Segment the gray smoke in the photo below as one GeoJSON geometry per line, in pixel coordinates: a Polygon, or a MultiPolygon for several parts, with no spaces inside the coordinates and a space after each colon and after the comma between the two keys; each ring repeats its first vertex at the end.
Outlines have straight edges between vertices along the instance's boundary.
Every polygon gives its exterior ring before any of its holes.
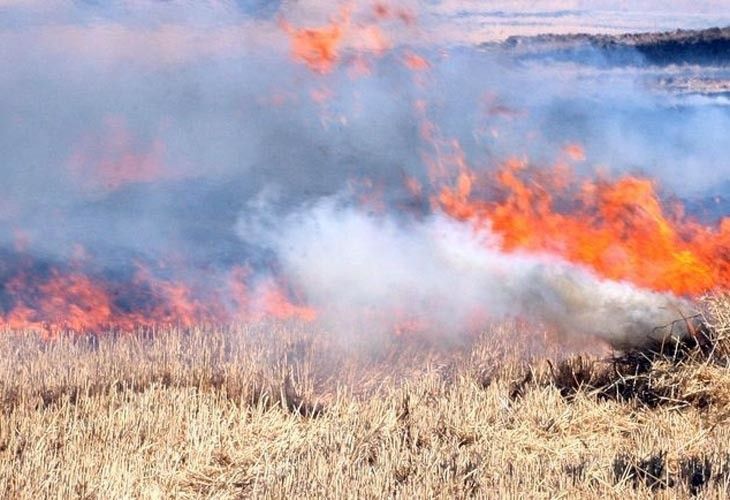
{"type": "MultiPolygon", "coordinates": [[[[691,313],[691,304],[671,295],[640,290],[630,284],[601,279],[589,271],[547,255],[505,253],[499,249],[499,238],[487,230],[477,231],[471,226],[437,214],[418,221],[401,222],[388,215],[369,214],[361,209],[341,206],[337,199],[327,199],[283,219],[265,220],[244,217],[238,226],[241,236],[261,244],[268,244],[280,259],[283,272],[321,314],[321,319],[330,330],[349,337],[376,336],[399,329],[402,322],[414,321],[429,334],[454,337],[479,326],[473,319],[529,318],[543,322],[568,337],[594,336],[620,348],[640,346],[650,340],[659,340],[669,330],[653,330],[691,313]]],[[[685,331],[678,329],[671,333],[681,336],[685,331]]]]}
{"type": "MultiPolygon", "coordinates": [[[[22,251],[43,262],[67,262],[82,246],[96,269],[122,274],[137,262],[182,261],[196,277],[246,264],[262,275],[283,275],[337,330],[391,329],[390,307],[410,318],[425,318],[433,329],[457,336],[477,314],[499,317],[530,315],[561,326],[569,335],[592,334],[622,344],[676,317],[674,309],[687,306],[682,300],[599,279],[587,271],[546,256],[500,254],[490,234],[475,234],[417,202],[406,214],[402,204],[414,202],[402,185],[406,175],[428,184],[424,156],[434,153],[419,131],[424,116],[415,103],[425,102],[425,113],[444,141],[458,139],[472,168],[490,170],[509,156],[526,157],[537,166],[554,164],[565,144],[582,142],[588,158],[574,167],[589,176],[598,169],[649,174],[669,193],[705,200],[723,194],[730,179],[730,113],[722,98],[694,100],[656,90],[652,70],[640,64],[623,68],[607,67],[600,53],[581,54],[581,61],[519,60],[508,52],[432,41],[428,32],[443,28],[444,15],[423,15],[414,27],[391,20],[381,25],[392,46],[386,53],[358,52],[347,39],[333,71],[323,75],[291,60],[289,39],[278,23],[280,15],[294,25],[325,23],[336,7],[318,2],[205,1],[129,2],[0,2],[0,64],[9,71],[0,72],[0,249],[4,255],[22,251]],[[364,183],[383,194],[385,213],[374,217],[358,204],[355,186],[364,183]],[[431,68],[415,74],[402,63],[405,53],[416,52],[428,60],[431,68]],[[366,75],[352,76],[358,58],[372,66],[366,75]]],[[[353,23],[374,23],[369,5],[357,7],[353,23]]],[[[13,270],[11,264],[3,263],[1,276],[13,270]]]]}

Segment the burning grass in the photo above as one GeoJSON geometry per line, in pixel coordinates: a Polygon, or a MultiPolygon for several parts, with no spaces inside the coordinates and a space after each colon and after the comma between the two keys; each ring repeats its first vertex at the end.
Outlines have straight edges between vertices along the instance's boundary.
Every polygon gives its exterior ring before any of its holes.
{"type": "Polygon", "coordinates": [[[540,346],[512,325],[499,325],[472,342],[440,345],[403,341],[379,350],[351,352],[325,334],[283,322],[216,329],[203,327],[115,337],[62,337],[50,342],[30,334],[4,334],[0,339],[0,489],[9,497],[165,497],[310,496],[341,497],[356,491],[362,496],[553,496],[563,491],[570,496],[653,496],[662,491],[671,496],[702,495],[725,498],[730,490],[730,381],[728,340],[730,297],[708,298],[705,313],[694,336],[681,343],[607,357],[585,355],[566,358],[551,340],[540,346]]]}

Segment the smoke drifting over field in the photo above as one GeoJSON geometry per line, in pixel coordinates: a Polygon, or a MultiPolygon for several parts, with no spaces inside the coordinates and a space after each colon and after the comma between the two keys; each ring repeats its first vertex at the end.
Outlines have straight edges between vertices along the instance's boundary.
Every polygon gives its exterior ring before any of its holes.
{"type": "Polygon", "coordinates": [[[373,3],[307,8],[286,2],[120,3],[113,8],[86,2],[39,5],[23,2],[0,7],[0,62],[14,70],[0,75],[0,142],[3,182],[0,186],[0,318],[5,325],[88,330],[172,322],[247,320],[267,316],[321,321],[335,333],[419,331],[457,335],[477,328],[488,318],[527,317],[572,335],[597,335],[619,344],[637,343],[651,328],[674,320],[692,297],[730,282],[727,260],[730,231],[721,204],[700,203],[690,219],[679,213],[675,197],[713,200],[730,180],[729,113],[721,98],[697,102],[653,90],[651,73],[642,62],[626,68],[605,66],[601,52],[581,52],[580,61],[525,60],[504,49],[485,49],[428,41],[439,25],[415,3],[373,3]]]}
{"type": "MultiPolygon", "coordinates": [[[[681,309],[690,310],[690,306],[672,295],[640,291],[628,284],[598,279],[595,275],[553,257],[524,254],[506,254],[499,248],[498,237],[487,231],[476,233],[466,226],[440,216],[433,216],[415,223],[399,223],[387,216],[368,214],[359,209],[337,207],[331,200],[292,215],[269,229],[269,234],[254,230],[247,224],[241,225],[242,235],[253,235],[259,243],[268,241],[280,260],[284,274],[297,284],[315,309],[321,312],[321,319],[331,330],[376,338],[384,332],[414,332],[451,337],[483,328],[487,319],[518,316],[538,319],[574,338],[587,335],[599,337],[619,346],[641,345],[654,328],[673,322],[681,309]]],[[[657,337],[667,330],[652,333],[657,337]]]]}

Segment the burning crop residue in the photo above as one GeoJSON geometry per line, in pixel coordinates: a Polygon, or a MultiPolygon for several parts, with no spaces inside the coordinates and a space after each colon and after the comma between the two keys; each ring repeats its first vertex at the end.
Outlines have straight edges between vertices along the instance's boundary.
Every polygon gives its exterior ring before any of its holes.
{"type": "Polygon", "coordinates": [[[190,327],[202,323],[250,322],[268,318],[286,320],[295,318],[307,322],[316,319],[316,312],[305,306],[292,303],[285,288],[273,280],[267,280],[252,284],[248,281],[248,274],[243,268],[234,268],[224,275],[214,277],[220,282],[216,288],[179,280],[167,279],[154,275],[150,269],[140,266],[126,279],[108,277],[79,269],[60,269],[56,267],[22,264],[13,273],[4,277],[5,283],[3,298],[7,312],[1,317],[0,328],[17,330],[35,330],[52,337],[63,331],[82,333],[97,333],[107,331],[134,331],[138,329],[168,326],[190,327]]]}
{"type": "Polygon", "coordinates": [[[555,254],[572,263],[588,267],[606,279],[629,282],[646,289],[674,293],[680,296],[698,296],[715,288],[727,288],[730,284],[730,263],[727,258],[730,247],[730,220],[724,218],[718,226],[704,225],[684,215],[681,205],[665,207],[657,194],[654,182],[650,179],[627,176],[614,180],[579,180],[560,170],[535,171],[518,161],[511,161],[489,176],[481,178],[468,171],[459,173],[454,186],[444,187],[435,198],[435,203],[453,218],[471,223],[476,227],[488,227],[501,237],[501,246],[506,252],[522,251],[555,254]],[[477,192],[479,186],[495,193],[494,198],[480,198],[477,192]]]}
{"type": "MultiPolygon", "coordinates": [[[[66,31],[53,49],[65,62],[56,77],[38,78],[46,46],[16,73],[0,79],[8,110],[0,137],[8,157],[0,207],[0,328],[40,330],[51,336],[65,330],[82,333],[279,319],[321,324],[336,335],[375,338],[389,334],[459,336],[502,318],[524,318],[569,336],[595,335],[616,346],[634,346],[667,333],[656,328],[691,314],[694,300],[710,291],[730,287],[730,222],[725,213],[685,213],[681,199],[711,190],[730,178],[720,137],[730,124],[726,111],[704,106],[691,111],[666,106],[624,73],[590,81],[582,68],[524,63],[505,50],[498,54],[431,41],[429,18],[404,4],[379,2],[373,5],[348,3],[313,22],[292,7],[272,19],[245,19],[246,32],[260,35],[260,45],[241,35],[237,25],[219,26],[206,50],[178,51],[189,41],[184,28],[146,26],[90,33],[108,43],[105,50],[71,54],[84,27],[66,31]],[[131,64],[122,44],[151,38],[166,40],[174,55],[150,53],[131,64]],[[39,95],[52,96],[55,107],[40,107],[39,95]]],[[[686,335],[681,326],[669,335],[686,335]]]]}

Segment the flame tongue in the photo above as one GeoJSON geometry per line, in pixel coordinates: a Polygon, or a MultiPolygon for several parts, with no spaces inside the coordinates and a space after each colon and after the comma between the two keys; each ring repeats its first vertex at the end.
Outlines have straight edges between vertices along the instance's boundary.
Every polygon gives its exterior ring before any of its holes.
{"type": "Polygon", "coordinates": [[[292,56],[305,64],[312,70],[319,73],[327,73],[331,71],[339,58],[340,47],[344,35],[350,25],[350,13],[344,9],[339,18],[335,18],[327,25],[314,28],[295,28],[285,21],[281,21],[282,29],[290,35],[292,56]]]}
{"type": "MultiPolygon", "coordinates": [[[[108,330],[132,331],[139,328],[167,325],[189,327],[199,323],[225,323],[235,321],[257,321],[270,318],[312,321],[317,317],[314,310],[291,302],[290,295],[282,284],[270,278],[258,283],[246,272],[234,267],[222,281],[224,286],[214,293],[210,286],[194,286],[183,281],[159,278],[149,269],[140,265],[132,279],[127,281],[113,281],[77,270],[61,271],[55,267],[45,274],[31,266],[6,281],[1,298],[9,305],[6,313],[0,316],[0,328],[39,331],[51,336],[66,330],[81,333],[90,332],[97,333],[108,330]]],[[[210,280],[219,279],[211,275],[210,280]]]]}
{"type": "Polygon", "coordinates": [[[552,178],[528,169],[520,161],[507,162],[495,175],[478,175],[469,169],[459,173],[453,185],[441,188],[433,202],[452,217],[472,223],[477,228],[488,227],[500,236],[502,248],[506,251],[543,252],[560,256],[570,262],[586,266],[605,278],[630,282],[643,288],[686,296],[697,296],[715,288],[730,287],[730,219],[724,219],[717,228],[708,227],[682,215],[681,210],[674,214],[665,209],[658,196],[653,182],[645,178],[623,177],[614,181],[578,181],[559,169],[552,178]],[[497,186],[499,199],[481,196],[475,186],[497,186]]]}

